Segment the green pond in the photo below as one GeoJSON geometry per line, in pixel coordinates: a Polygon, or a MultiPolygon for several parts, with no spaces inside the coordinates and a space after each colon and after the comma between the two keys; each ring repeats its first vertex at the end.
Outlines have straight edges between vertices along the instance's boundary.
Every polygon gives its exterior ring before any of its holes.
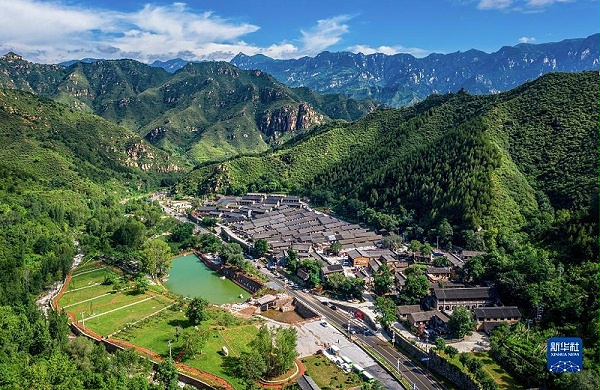
{"type": "Polygon", "coordinates": [[[209,268],[194,254],[174,258],[168,278],[165,284],[168,289],[173,292],[188,297],[202,297],[212,303],[217,304],[243,302],[249,297],[250,293],[240,287],[229,279],[223,279],[215,272],[209,268]],[[241,294],[244,298],[239,298],[241,294]]]}

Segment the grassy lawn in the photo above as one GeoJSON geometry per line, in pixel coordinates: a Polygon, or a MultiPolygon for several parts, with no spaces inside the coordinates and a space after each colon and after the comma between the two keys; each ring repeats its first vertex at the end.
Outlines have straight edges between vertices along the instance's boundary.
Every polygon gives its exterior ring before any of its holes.
{"type": "MultiPolygon", "coordinates": [[[[152,316],[152,314],[173,304],[173,301],[161,295],[152,296],[152,291],[159,292],[163,289],[159,286],[154,286],[144,293],[137,294],[126,291],[115,292],[112,285],[103,285],[106,275],[113,274],[121,275],[111,268],[96,264],[90,264],[76,270],[67,289],[58,303],[59,307],[64,307],[66,311],[74,313],[76,319],[81,321],[83,311],[85,316],[85,326],[99,334],[105,336],[115,333],[112,337],[124,340],[152,351],[164,357],[169,357],[169,341],[171,341],[171,351],[173,358],[177,358],[183,348],[183,337],[176,338],[176,328],[190,329],[184,310],[168,308],[152,316]],[[127,325],[139,321],[137,324],[127,325]]],[[[234,360],[225,358],[221,352],[223,346],[227,347],[230,357],[235,357],[248,348],[247,344],[257,335],[257,320],[250,320],[234,317],[220,309],[210,309],[209,318],[196,327],[198,333],[208,332],[209,336],[201,354],[181,360],[183,364],[208,372],[224,379],[230,383],[237,389],[245,388],[245,384],[234,374],[234,360]]]]}
{"type": "MultiPolygon", "coordinates": [[[[208,332],[209,336],[203,351],[194,358],[181,359],[181,362],[192,367],[208,372],[224,379],[230,383],[236,388],[244,388],[245,384],[231,372],[231,368],[226,367],[225,363],[226,359],[221,353],[222,347],[226,346],[231,356],[239,356],[240,352],[246,349],[248,342],[252,340],[257,333],[256,321],[236,319],[236,323],[229,326],[222,325],[223,318],[219,310],[211,310],[211,317],[197,326],[197,333],[208,332]]],[[[169,355],[168,341],[171,340],[172,355],[175,359],[183,349],[183,339],[176,340],[175,326],[185,329],[190,327],[184,312],[167,309],[159,314],[114,336],[116,338],[125,340],[131,343],[151,350],[165,357],[169,355]]]]}
{"type": "Polygon", "coordinates": [[[84,287],[93,283],[102,283],[106,275],[113,274],[121,276],[119,272],[119,274],[113,270],[104,266],[91,265],[85,267],[81,269],[79,268],[72,274],[70,284],[69,282],[68,290],[78,289],[79,288],[84,287]]]}
{"type": "MultiPolygon", "coordinates": [[[[475,353],[468,353],[471,355],[482,361],[484,365],[484,369],[496,382],[498,386],[498,389],[505,390],[525,390],[525,387],[500,366],[499,366],[497,362],[490,357],[488,352],[477,352],[475,353]]],[[[437,352],[443,356],[465,372],[467,371],[459,360],[459,355],[457,355],[452,359],[444,353],[437,352]]]]}
{"type": "Polygon", "coordinates": [[[301,359],[306,368],[306,374],[310,376],[320,388],[343,389],[350,389],[362,385],[363,381],[354,373],[347,374],[340,369],[336,365],[323,355],[315,355],[301,359]]]}
{"type": "Polygon", "coordinates": [[[100,297],[102,295],[111,293],[113,290],[113,286],[105,285],[97,285],[74,291],[66,291],[59,300],[58,303],[59,307],[64,307],[68,309],[68,306],[81,302],[86,301],[92,299],[96,302],[96,297],[100,297]]]}
{"type": "Polygon", "coordinates": [[[484,370],[495,380],[498,385],[499,389],[522,390],[526,388],[522,385],[499,365],[496,361],[491,358],[487,352],[478,352],[472,354],[484,363],[484,370]]]}
{"type": "Polygon", "coordinates": [[[173,358],[175,358],[181,349],[181,343],[176,340],[176,334],[175,327],[178,326],[182,328],[188,327],[188,321],[183,312],[168,309],[143,322],[118,333],[114,337],[118,339],[122,339],[136,345],[138,345],[153,351],[165,357],[169,355],[168,341],[172,339],[172,348],[173,358]]]}
{"type": "Polygon", "coordinates": [[[118,302],[102,308],[102,313],[106,313],[97,317],[93,317],[85,321],[85,326],[102,335],[107,335],[119,330],[129,323],[138,321],[151,314],[173,303],[161,296],[150,297],[144,294],[140,294],[140,298],[132,302],[118,302]]]}

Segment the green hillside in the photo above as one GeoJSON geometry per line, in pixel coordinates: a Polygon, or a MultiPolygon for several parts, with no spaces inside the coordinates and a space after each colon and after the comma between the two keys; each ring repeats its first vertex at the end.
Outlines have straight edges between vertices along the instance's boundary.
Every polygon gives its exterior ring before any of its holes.
{"type": "Polygon", "coordinates": [[[56,100],[78,110],[97,114],[110,121],[128,128],[174,156],[180,156],[194,163],[222,160],[241,154],[256,154],[332,119],[354,120],[374,110],[379,104],[369,100],[358,101],[339,95],[319,95],[305,88],[290,89],[261,71],[243,71],[225,62],[208,62],[189,64],[174,74],[131,60],[109,60],[90,63],[75,63],[67,67],[29,63],[13,53],[0,57],[0,86],[33,92],[56,100]]]}
{"type": "Polygon", "coordinates": [[[468,280],[479,283],[494,282],[505,305],[517,305],[526,319],[538,319],[531,330],[533,343],[521,346],[520,336],[509,331],[494,342],[494,355],[505,367],[530,384],[545,384],[551,388],[583,388],[599,381],[593,370],[579,376],[551,376],[543,365],[543,356],[527,367],[514,357],[515,349],[523,356],[537,356],[540,343],[547,334],[582,337],[585,347],[586,367],[598,367],[598,263],[598,195],[599,93],[597,72],[549,74],[508,92],[487,96],[473,96],[463,92],[429,98],[410,108],[377,111],[353,123],[331,123],[262,156],[248,156],[198,167],[172,189],[180,194],[241,193],[248,191],[289,192],[309,196],[313,202],[352,219],[402,234],[406,240],[419,239],[449,247],[453,245],[488,252],[466,263],[462,272],[468,280]]]}
{"type": "Polygon", "coordinates": [[[347,215],[356,216],[356,212],[367,214],[368,208],[392,216],[396,221],[382,223],[387,228],[407,227],[409,213],[414,215],[413,221],[424,228],[433,227],[445,217],[461,231],[478,228],[491,229],[507,228],[516,232],[545,205],[555,208],[587,208],[598,187],[597,134],[597,76],[593,73],[551,74],[507,93],[485,96],[473,96],[464,92],[432,97],[410,108],[377,111],[351,124],[336,122],[317,129],[308,136],[260,156],[236,158],[220,164],[209,164],[198,168],[178,187],[179,191],[189,193],[220,191],[239,193],[249,190],[290,191],[310,196],[347,215]]]}
{"type": "Polygon", "coordinates": [[[124,212],[119,204],[120,200],[155,188],[164,180],[168,182],[177,177],[185,166],[178,160],[157,149],[127,129],[117,126],[99,117],[77,111],[51,100],[18,90],[0,90],[0,199],[0,301],[0,305],[24,300],[28,293],[35,293],[51,281],[61,279],[69,268],[75,252],[74,240],[76,236],[89,250],[102,248],[105,253],[111,251],[105,242],[122,221],[124,212]],[[23,275],[27,275],[27,284],[22,283],[23,275]],[[88,243],[88,233],[95,237],[88,243]]]}

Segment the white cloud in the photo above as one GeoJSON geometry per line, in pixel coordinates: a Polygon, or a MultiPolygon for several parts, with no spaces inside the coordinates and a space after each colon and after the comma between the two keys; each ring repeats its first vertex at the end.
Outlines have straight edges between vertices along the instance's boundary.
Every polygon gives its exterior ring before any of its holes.
{"type": "Polygon", "coordinates": [[[575,0],[478,0],[477,8],[481,10],[502,10],[522,12],[529,13],[542,11],[543,9],[556,3],[567,3],[575,0]]]}
{"type": "Polygon", "coordinates": [[[245,42],[244,38],[260,29],[257,25],[223,18],[211,12],[195,10],[180,2],[164,5],[148,4],[137,10],[129,12],[120,12],[104,9],[75,6],[60,0],[0,0],[0,55],[12,50],[32,62],[53,63],[86,57],[99,58],[132,58],[140,61],[149,62],[179,57],[189,60],[228,60],[241,51],[249,55],[261,53],[274,58],[294,58],[303,55],[314,55],[339,42],[350,29],[346,23],[351,17],[343,15],[317,21],[316,25],[300,32],[301,36],[295,41],[277,43],[264,47],[245,42]]]}
{"type": "Polygon", "coordinates": [[[371,54],[377,53],[381,53],[391,55],[402,53],[410,54],[416,57],[425,57],[432,52],[425,50],[417,48],[408,48],[401,46],[380,46],[376,48],[373,48],[367,45],[356,45],[348,48],[347,50],[351,52],[358,53],[362,53],[366,55],[371,54]]]}
{"type": "MultiPolygon", "coordinates": [[[[127,57],[145,61],[170,58],[172,53],[185,53],[191,59],[210,58],[213,49],[219,51],[212,56],[227,60],[241,50],[257,51],[239,39],[244,36],[257,31],[259,27],[251,24],[224,19],[209,12],[200,12],[192,10],[182,3],[177,3],[167,6],[146,5],[139,11],[127,13],[65,5],[64,3],[36,0],[0,0],[0,51],[14,51],[31,61],[48,63],[84,57],[120,58],[127,57]],[[233,53],[228,59],[224,53],[233,53]]],[[[275,46],[266,49],[272,52],[289,52],[288,44],[280,49],[275,46]]]]}
{"type": "Polygon", "coordinates": [[[540,8],[545,7],[551,5],[555,3],[565,3],[572,2],[572,0],[530,0],[526,1],[526,6],[533,8],[540,8]]]}
{"type": "Polygon", "coordinates": [[[303,43],[302,52],[308,55],[312,54],[316,54],[341,41],[343,35],[349,32],[349,28],[347,24],[344,23],[351,19],[348,15],[342,15],[331,18],[319,20],[317,21],[317,25],[306,31],[301,29],[302,38],[299,40],[303,43]]]}
{"type": "Polygon", "coordinates": [[[519,43],[532,43],[536,41],[537,40],[533,37],[522,37],[518,39],[519,43]]]}
{"type": "Polygon", "coordinates": [[[478,3],[477,7],[478,9],[485,10],[501,9],[505,9],[511,6],[513,2],[512,0],[482,0],[478,3]]]}

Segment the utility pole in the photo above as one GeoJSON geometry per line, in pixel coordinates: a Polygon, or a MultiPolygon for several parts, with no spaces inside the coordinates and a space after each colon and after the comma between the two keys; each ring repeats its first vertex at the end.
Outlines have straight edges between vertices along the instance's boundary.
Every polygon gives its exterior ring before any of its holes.
{"type": "Polygon", "coordinates": [[[169,352],[169,356],[172,360],[172,340],[168,340],[169,352]]]}
{"type": "Polygon", "coordinates": [[[84,329],[85,327],[85,321],[84,314],[85,316],[85,311],[82,311],[82,325],[84,329]]]}

